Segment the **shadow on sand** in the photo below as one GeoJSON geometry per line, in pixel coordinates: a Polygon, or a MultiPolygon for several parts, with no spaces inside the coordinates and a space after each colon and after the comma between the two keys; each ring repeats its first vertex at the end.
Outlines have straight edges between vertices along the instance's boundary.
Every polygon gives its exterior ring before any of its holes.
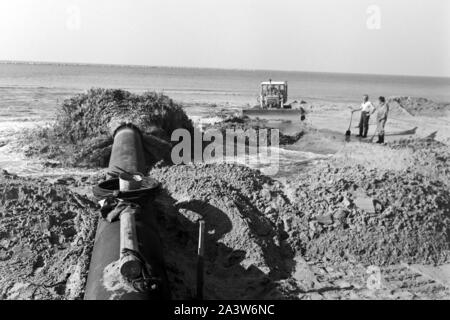
{"type": "MultiPolygon", "coordinates": [[[[196,283],[198,221],[204,220],[206,225],[205,240],[204,299],[256,299],[281,298],[280,294],[276,288],[276,281],[281,279],[288,278],[294,265],[293,260],[293,255],[288,253],[281,262],[270,253],[275,249],[277,257],[282,250],[274,244],[268,244],[268,248],[262,248],[263,258],[267,265],[270,272],[264,272],[249,261],[249,250],[237,250],[224,244],[223,238],[227,237],[227,242],[243,248],[244,233],[241,238],[231,235],[233,224],[228,215],[216,207],[204,201],[194,200],[178,202],[165,191],[158,195],[155,204],[162,241],[164,246],[166,265],[174,299],[190,299],[195,297],[196,283]],[[246,268],[241,264],[245,260],[246,268]]],[[[249,225],[253,224],[251,214],[247,218],[249,225]]]]}

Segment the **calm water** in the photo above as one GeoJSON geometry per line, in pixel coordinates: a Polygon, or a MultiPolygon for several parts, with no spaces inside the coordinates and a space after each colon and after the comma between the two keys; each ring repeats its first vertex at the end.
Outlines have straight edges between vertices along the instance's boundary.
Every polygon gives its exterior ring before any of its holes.
{"type": "MultiPolygon", "coordinates": [[[[358,102],[363,93],[367,93],[374,97],[381,95],[389,96],[396,95],[415,96],[429,98],[438,101],[450,101],[450,78],[433,78],[338,74],[271,71],[254,71],[153,67],[41,64],[12,64],[2,63],[0,67],[0,121],[6,118],[33,118],[38,117],[51,118],[58,102],[67,97],[93,87],[121,88],[136,92],[148,90],[162,91],[176,100],[191,102],[208,102],[233,106],[241,106],[247,104],[255,105],[259,83],[270,78],[274,80],[287,80],[289,84],[289,99],[312,101],[358,102]]],[[[188,114],[193,114],[188,110],[188,114]]]]}

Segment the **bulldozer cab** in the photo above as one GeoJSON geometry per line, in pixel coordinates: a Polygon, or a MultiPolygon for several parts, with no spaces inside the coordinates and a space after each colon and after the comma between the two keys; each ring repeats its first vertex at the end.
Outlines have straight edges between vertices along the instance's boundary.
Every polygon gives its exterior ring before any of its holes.
{"type": "Polygon", "coordinates": [[[277,82],[269,80],[270,81],[261,83],[260,99],[260,104],[261,108],[265,109],[272,108],[282,108],[287,101],[287,91],[288,87],[286,81],[281,82],[277,82]]]}

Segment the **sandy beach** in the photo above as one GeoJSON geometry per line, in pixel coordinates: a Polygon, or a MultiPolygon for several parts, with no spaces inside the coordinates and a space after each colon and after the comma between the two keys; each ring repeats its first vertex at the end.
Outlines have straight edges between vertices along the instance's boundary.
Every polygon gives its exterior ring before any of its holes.
{"type": "Polygon", "coordinates": [[[3,312],[10,306],[12,314],[33,310],[33,314],[102,317],[130,317],[139,309],[109,302],[107,307],[83,311],[87,301],[142,301],[142,313],[156,319],[284,319],[312,314],[348,317],[353,312],[344,301],[351,301],[379,319],[393,312],[370,305],[374,299],[398,308],[402,316],[421,310],[429,317],[440,317],[439,308],[423,308],[418,300],[450,300],[450,0],[398,0],[392,1],[336,0],[243,0],[97,1],[75,0],[1,0],[0,5],[0,261],[0,299],[3,312]],[[19,308],[15,300],[48,301],[19,308]],[[402,303],[415,299],[417,308],[402,303]]]}
{"type": "MultiPolygon", "coordinates": [[[[162,183],[162,192],[156,196],[154,203],[173,299],[190,299],[194,297],[197,222],[204,218],[207,227],[204,295],[209,299],[449,299],[449,280],[436,275],[448,274],[450,260],[449,161],[450,118],[447,105],[441,110],[439,104],[412,98],[403,98],[401,107],[393,104],[386,129],[386,144],[379,145],[353,137],[347,143],[344,138],[350,116],[347,103],[306,102],[307,120],[273,121],[262,125],[281,129],[282,133],[291,136],[301,133],[296,140],[280,148],[294,153],[300,159],[283,162],[284,169],[277,176],[265,176],[258,170],[234,164],[205,164],[173,165],[159,162],[163,154],[153,154],[152,167],[148,174],[162,183]],[[416,107],[421,104],[427,104],[426,116],[416,107]],[[373,286],[371,279],[379,279],[373,286]]],[[[92,117],[77,123],[68,124],[68,128],[90,132],[85,136],[96,141],[86,144],[86,150],[73,149],[74,164],[60,161],[69,146],[53,150],[49,137],[36,135],[45,126],[53,127],[45,121],[3,121],[0,131],[0,186],[3,190],[0,205],[0,296],[4,299],[81,299],[83,295],[98,216],[98,206],[90,188],[107,177],[99,159],[110,151],[111,141],[100,145],[92,117]],[[30,207],[34,207],[32,215],[26,214],[30,207]]],[[[240,108],[228,108],[212,102],[196,106],[202,110],[201,117],[191,117],[193,127],[199,120],[219,128],[240,108]]],[[[160,123],[153,123],[159,130],[142,124],[141,131],[160,138],[165,136],[160,123]]],[[[351,131],[356,134],[359,115],[355,114],[351,131]]],[[[370,124],[369,137],[373,134],[375,125],[370,124]]],[[[244,119],[244,125],[255,125],[244,119]]]]}

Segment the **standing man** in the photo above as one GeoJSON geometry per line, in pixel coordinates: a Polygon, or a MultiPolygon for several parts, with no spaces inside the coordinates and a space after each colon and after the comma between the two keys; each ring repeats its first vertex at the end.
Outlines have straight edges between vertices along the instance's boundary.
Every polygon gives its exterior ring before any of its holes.
{"type": "Polygon", "coordinates": [[[379,98],[379,105],[377,108],[377,127],[378,139],[377,143],[381,144],[384,143],[384,130],[388,115],[389,111],[389,105],[385,102],[385,97],[381,96],[379,98]]]}
{"type": "Polygon", "coordinates": [[[366,93],[363,97],[363,101],[361,105],[358,109],[352,109],[352,113],[359,111],[361,111],[361,114],[359,126],[359,133],[358,137],[361,137],[366,138],[367,136],[369,124],[370,116],[374,111],[374,107],[370,101],[369,102],[369,97],[366,93]]]}

